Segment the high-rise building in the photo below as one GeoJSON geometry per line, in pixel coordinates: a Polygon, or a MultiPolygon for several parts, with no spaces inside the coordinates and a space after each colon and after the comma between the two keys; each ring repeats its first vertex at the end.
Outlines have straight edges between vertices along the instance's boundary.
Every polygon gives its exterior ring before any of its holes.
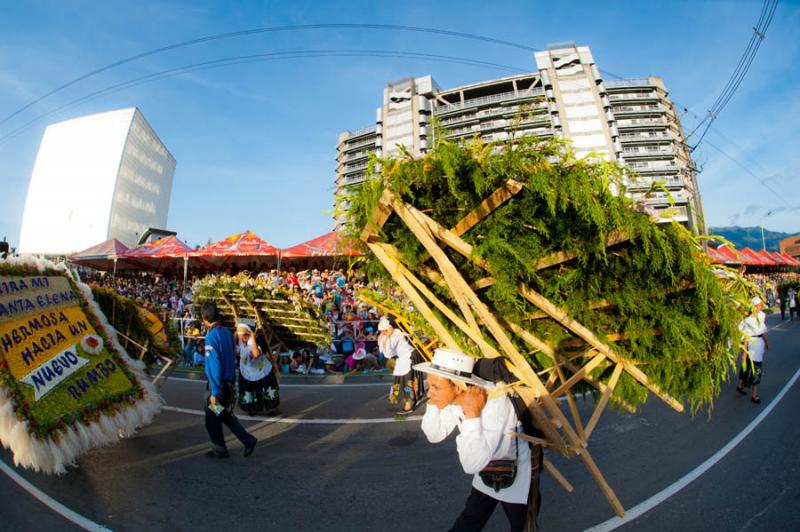
{"type": "Polygon", "coordinates": [[[363,182],[370,154],[380,157],[392,156],[403,150],[415,156],[423,155],[433,143],[432,117],[436,117],[445,137],[454,139],[470,138],[476,135],[485,141],[504,141],[523,134],[568,139],[576,156],[618,161],[634,171],[626,183],[626,194],[640,202],[661,222],[676,220],[702,233],[705,229],[695,172],[678,117],[661,78],[653,77],[641,80],[604,81],[588,47],[563,44],[535,54],[536,72],[487,81],[444,90],[429,76],[392,81],[384,91],[383,106],[376,110],[376,124],[358,130],[341,132],[337,148],[336,192],[363,182]]]}
{"type": "Polygon", "coordinates": [[[19,253],[64,255],[87,248],[110,238],[115,238],[132,247],[149,227],[165,229],[176,161],[136,107],[128,108],[71,119],[48,126],[41,141],[29,186],[20,233],[19,253]]]}

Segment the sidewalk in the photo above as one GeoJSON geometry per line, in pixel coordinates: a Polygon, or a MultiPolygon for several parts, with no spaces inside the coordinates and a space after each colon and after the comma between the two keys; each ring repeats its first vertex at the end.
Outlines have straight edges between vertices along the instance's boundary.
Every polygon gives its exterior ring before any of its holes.
{"type": "MultiPolygon", "coordinates": [[[[344,385],[372,383],[382,383],[391,384],[393,380],[393,375],[389,372],[383,373],[360,373],[331,375],[333,374],[319,375],[281,374],[279,378],[280,384],[311,384],[344,385]]],[[[205,381],[206,379],[205,373],[201,370],[178,368],[169,373],[169,377],[174,377],[192,380],[205,381]]],[[[148,369],[148,373],[152,376],[157,375],[161,368],[156,366],[148,369]]]]}

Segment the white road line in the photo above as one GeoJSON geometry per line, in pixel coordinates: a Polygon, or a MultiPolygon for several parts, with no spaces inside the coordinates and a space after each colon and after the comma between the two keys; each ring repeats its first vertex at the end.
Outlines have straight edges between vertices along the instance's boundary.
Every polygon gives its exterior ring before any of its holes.
{"type": "MultiPolygon", "coordinates": [[[[110,529],[92,521],[75,512],[52,498],[35,486],[26,480],[4,462],[0,460],[0,470],[36,499],[56,513],[78,526],[88,531],[105,532],[110,532],[110,529]]],[[[10,503],[7,500],[6,504],[10,503]]]]}
{"type": "MultiPolygon", "coordinates": [[[[356,424],[369,424],[392,423],[407,421],[418,421],[422,419],[421,415],[393,418],[395,417],[385,418],[298,418],[237,415],[238,419],[250,421],[263,421],[292,424],[319,424],[323,425],[356,424]]],[[[162,406],[163,410],[200,416],[204,416],[205,412],[200,410],[190,409],[168,406],[162,406]]]]}
{"type": "Polygon", "coordinates": [[[778,394],[760,414],[754,419],[736,436],[709,458],[689,473],[674,483],[627,511],[624,517],[614,517],[587,530],[587,532],[604,532],[613,530],[636,519],[665,501],[686,487],[720,461],[750,434],[772,411],[800,377],[800,367],[778,394]]]}
{"type": "MultiPolygon", "coordinates": [[[[280,384],[280,387],[293,388],[291,387],[302,388],[313,388],[320,387],[327,388],[342,387],[357,386],[361,387],[376,386],[388,387],[392,384],[388,381],[384,383],[359,383],[337,384],[280,384]]],[[[179,377],[170,377],[164,380],[166,381],[172,380],[184,382],[193,382],[202,384],[206,384],[205,380],[192,379],[179,377]]]]}

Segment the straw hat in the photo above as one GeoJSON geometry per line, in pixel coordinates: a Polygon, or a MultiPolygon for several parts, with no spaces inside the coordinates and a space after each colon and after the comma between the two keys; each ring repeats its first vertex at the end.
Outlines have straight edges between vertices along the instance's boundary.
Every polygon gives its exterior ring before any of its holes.
{"type": "Polygon", "coordinates": [[[752,306],[755,306],[760,305],[763,303],[760,297],[756,296],[754,296],[750,301],[752,306]]]}
{"type": "Polygon", "coordinates": [[[389,319],[385,316],[384,316],[380,318],[380,319],[377,327],[378,331],[383,331],[387,330],[392,327],[392,325],[389,319]]]}
{"type": "Polygon", "coordinates": [[[474,359],[465,353],[456,350],[440,348],[434,351],[434,355],[432,361],[415,365],[413,369],[425,373],[436,375],[454,381],[462,382],[484,388],[489,388],[493,384],[472,374],[474,366],[474,359]]]}

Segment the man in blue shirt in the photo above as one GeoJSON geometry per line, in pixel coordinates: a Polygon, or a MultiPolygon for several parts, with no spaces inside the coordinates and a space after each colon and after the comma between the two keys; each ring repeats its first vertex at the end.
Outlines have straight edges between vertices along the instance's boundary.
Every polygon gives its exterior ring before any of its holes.
{"type": "Polygon", "coordinates": [[[248,457],[253,451],[258,439],[247,432],[233,413],[235,385],[235,366],[234,341],[232,332],[219,324],[219,312],[214,302],[204,302],[201,308],[201,317],[208,330],[205,339],[205,371],[208,381],[209,395],[206,402],[205,413],[205,424],[211,440],[212,448],[208,455],[214,458],[227,458],[229,454],[225,444],[222,427],[224,423],[244,445],[244,456],[248,457]]]}

